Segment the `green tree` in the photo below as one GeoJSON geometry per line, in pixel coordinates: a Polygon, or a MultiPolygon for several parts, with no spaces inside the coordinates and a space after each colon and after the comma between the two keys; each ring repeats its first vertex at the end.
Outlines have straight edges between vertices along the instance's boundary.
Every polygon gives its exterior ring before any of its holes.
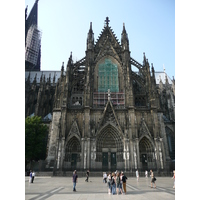
{"type": "Polygon", "coordinates": [[[27,117],[25,120],[25,157],[26,163],[29,162],[31,162],[33,160],[37,161],[41,159],[45,159],[46,155],[46,146],[47,128],[48,130],[47,126],[42,123],[41,117],[35,116],[33,117],[27,117]]]}

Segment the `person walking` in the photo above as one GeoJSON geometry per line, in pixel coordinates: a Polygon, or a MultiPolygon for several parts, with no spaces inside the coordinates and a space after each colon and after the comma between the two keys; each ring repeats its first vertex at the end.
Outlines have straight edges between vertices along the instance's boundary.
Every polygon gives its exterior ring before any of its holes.
{"type": "Polygon", "coordinates": [[[122,185],[122,173],[120,171],[120,180],[119,187],[121,194],[123,194],[122,185]]]}
{"type": "Polygon", "coordinates": [[[35,175],[35,172],[33,170],[32,177],[31,183],[33,183],[35,175]]]}
{"type": "Polygon", "coordinates": [[[88,182],[89,176],[89,170],[87,170],[86,175],[86,180],[84,181],[88,182]]]}
{"type": "Polygon", "coordinates": [[[113,171],[112,176],[112,194],[113,196],[116,192],[116,175],[113,171]]]}
{"type": "Polygon", "coordinates": [[[111,173],[109,173],[107,178],[108,188],[108,194],[111,194],[111,173]]]}
{"type": "Polygon", "coordinates": [[[139,181],[139,173],[137,169],[136,172],[137,181],[139,181]]]}
{"type": "Polygon", "coordinates": [[[30,170],[29,179],[29,183],[32,183],[32,170],[30,170]]]}
{"type": "Polygon", "coordinates": [[[122,171],[122,180],[123,186],[124,194],[126,194],[126,180],[128,179],[124,174],[122,171]]]}
{"type": "Polygon", "coordinates": [[[73,191],[76,192],[76,184],[78,181],[78,176],[76,170],[74,170],[73,177],[72,176],[73,186],[73,191]]]}
{"type": "Polygon", "coordinates": [[[103,175],[103,182],[107,183],[107,176],[106,171],[103,175]]]}
{"type": "Polygon", "coordinates": [[[173,175],[172,179],[174,179],[174,184],[173,188],[175,189],[175,170],[173,171],[173,175]]]}
{"type": "Polygon", "coordinates": [[[148,173],[146,169],[145,173],[145,177],[148,178],[148,173]]]}
{"type": "Polygon", "coordinates": [[[117,196],[119,192],[120,182],[120,176],[119,172],[117,172],[116,179],[116,184],[117,196]]]}
{"type": "Polygon", "coordinates": [[[156,184],[155,183],[156,179],[152,170],[150,170],[151,184],[151,188],[153,188],[153,182],[155,187],[156,189],[156,184]]]}

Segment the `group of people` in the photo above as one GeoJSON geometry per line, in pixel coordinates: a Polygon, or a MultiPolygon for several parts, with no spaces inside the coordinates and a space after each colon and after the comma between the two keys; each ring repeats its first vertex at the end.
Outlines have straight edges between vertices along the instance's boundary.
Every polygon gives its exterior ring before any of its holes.
{"type": "Polygon", "coordinates": [[[33,183],[35,175],[35,172],[32,172],[32,170],[30,170],[29,179],[29,183],[33,183]]]}
{"type": "Polygon", "coordinates": [[[103,182],[107,183],[108,185],[108,194],[112,194],[112,195],[116,194],[118,195],[119,193],[124,194],[126,194],[126,182],[127,178],[125,174],[122,172],[115,171],[117,172],[113,172],[108,174],[104,173],[103,178],[103,182]]]}
{"type": "MultiPolygon", "coordinates": [[[[116,194],[118,195],[119,193],[124,194],[126,194],[126,180],[128,179],[124,173],[116,171],[108,174],[105,172],[103,175],[103,182],[108,184],[108,194],[116,194]]],[[[76,172],[76,170],[74,170],[72,179],[73,183],[73,191],[76,191],[76,184],[78,180],[78,176],[76,172]]],[[[152,170],[150,170],[151,184],[151,188],[153,188],[153,183],[154,185],[155,189],[156,187],[156,182],[155,184],[156,178],[152,170]]],[[[172,179],[174,179],[174,184],[173,188],[175,188],[175,171],[174,169],[172,179]]],[[[89,169],[86,174],[86,180],[88,183],[89,175],[89,169]]],[[[139,173],[137,169],[136,172],[137,182],[139,179],[139,173]]],[[[34,179],[34,177],[31,171],[30,176],[31,178],[32,176],[32,183],[34,179]]],[[[148,173],[149,172],[145,171],[145,177],[148,177],[148,173]]]]}

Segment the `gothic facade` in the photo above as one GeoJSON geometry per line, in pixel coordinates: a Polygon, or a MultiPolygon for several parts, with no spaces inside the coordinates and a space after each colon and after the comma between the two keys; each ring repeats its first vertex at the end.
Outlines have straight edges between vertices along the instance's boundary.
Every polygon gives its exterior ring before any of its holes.
{"type": "Polygon", "coordinates": [[[87,43],[85,57],[74,63],[71,53],[65,69],[64,62],[61,67],[61,71],[25,71],[25,116],[36,115],[42,116],[45,121],[49,124],[49,135],[47,149],[47,168],[55,167],[63,171],[76,169],[83,170],[114,170],[135,171],[135,169],[143,170],[150,169],[168,171],[173,160],[175,160],[175,79],[171,80],[165,72],[155,72],[153,65],[150,66],[145,54],[143,58],[143,63],[141,64],[131,57],[129,47],[129,40],[124,23],[123,25],[120,43],[109,25],[109,19],[106,18],[104,27],[96,42],[94,40],[94,35],[91,22],[87,38],[87,43]],[[133,66],[137,68],[137,73],[132,70],[133,66]]]}

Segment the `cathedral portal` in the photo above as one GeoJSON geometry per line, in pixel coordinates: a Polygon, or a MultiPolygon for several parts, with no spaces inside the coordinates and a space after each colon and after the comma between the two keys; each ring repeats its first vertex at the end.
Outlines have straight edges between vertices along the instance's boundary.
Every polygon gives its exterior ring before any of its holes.
{"type": "Polygon", "coordinates": [[[97,157],[96,161],[102,163],[102,170],[112,170],[110,171],[116,170],[122,161],[123,159],[123,139],[120,135],[119,131],[113,124],[109,123],[108,123],[101,129],[97,137],[97,157]]]}

